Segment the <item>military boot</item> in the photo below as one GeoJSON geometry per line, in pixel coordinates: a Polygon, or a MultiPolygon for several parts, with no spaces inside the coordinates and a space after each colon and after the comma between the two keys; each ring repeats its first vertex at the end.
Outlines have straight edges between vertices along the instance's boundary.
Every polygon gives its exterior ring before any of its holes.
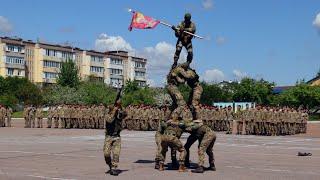
{"type": "Polygon", "coordinates": [[[117,176],[119,175],[119,171],[115,169],[111,169],[110,171],[110,175],[117,176]]]}
{"type": "Polygon", "coordinates": [[[185,167],[190,168],[191,165],[189,160],[185,160],[185,167]]]}
{"type": "Polygon", "coordinates": [[[185,169],[185,165],[181,164],[179,167],[179,170],[177,171],[182,172],[187,172],[186,167],[185,169]]]}
{"type": "Polygon", "coordinates": [[[157,159],[155,162],[155,169],[159,169],[160,167],[160,163],[157,159]]]}
{"type": "Polygon", "coordinates": [[[164,164],[165,163],[161,162],[159,164],[159,171],[164,171],[164,164]]]}
{"type": "Polygon", "coordinates": [[[216,171],[216,168],[214,163],[210,163],[210,167],[209,165],[208,170],[212,171],[216,171]]]}
{"type": "Polygon", "coordinates": [[[191,171],[193,173],[204,173],[204,167],[203,166],[199,166],[199,167],[191,171]]]}
{"type": "Polygon", "coordinates": [[[172,169],[178,169],[179,167],[179,161],[178,163],[177,159],[172,159],[172,169]]]}

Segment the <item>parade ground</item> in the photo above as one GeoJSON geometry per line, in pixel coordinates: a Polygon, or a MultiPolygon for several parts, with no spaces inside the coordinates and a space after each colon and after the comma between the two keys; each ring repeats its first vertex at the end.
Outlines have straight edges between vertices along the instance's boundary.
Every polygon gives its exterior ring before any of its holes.
{"type": "MultiPolygon", "coordinates": [[[[217,140],[214,149],[217,171],[207,171],[203,174],[193,174],[190,170],[185,173],[180,173],[175,170],[168,170],[161,172],[154,169],[154,157],[155,151],[154,132],[128,131],[126,130],[122,132],[122,147],[120,159],[120,168],[122,172],[117,178],[104,173],[108,170],[104,161],[102,150],[104,138],[104,130],[78,129],[49,129],[45,128],[39,129],[27,129],[23,128],[23,120],[13,119],[13,128],[0,128],[0,179],[19,179],[23,180],[32,179],[50,179],[54,180],[75,179],[163,179],[231,179],[229,180],[241,179],[245,180],[252,179],[302,179],[315,180],[320,178],[320,123],[308,123],[309,130],[307,134],[291,136],[257,136],[235,135],[227,135],[223,133],[217,133],[217,140]],[[299,151],[312,153],[312,156],[300,157],[296,155],[299,151]]],[[[197,143],[191,148],[191,158],[192,162],[197,162],[197,143]]],[[[181,140],[185,141],[188,134],[184,134],[181,140]]],[[[171,162],[168,158],[166,162],[171,162]]]]}

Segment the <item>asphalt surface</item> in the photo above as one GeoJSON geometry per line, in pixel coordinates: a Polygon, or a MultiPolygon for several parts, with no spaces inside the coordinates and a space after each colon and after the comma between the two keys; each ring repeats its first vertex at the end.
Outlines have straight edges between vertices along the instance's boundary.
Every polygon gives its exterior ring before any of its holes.
{"type": "MultiPolygon", "coordinates": [[[[13,124],[16,127],[10,128],[0,128],[0,179],[17,179],[21,180],[36,179],[50,179],[54,180],[77,179],[156,179],[181,179],[185,180],[190,179],[241,179],[245,180],[256,179],[262,180],[263,179],[319,179],[320,175],[320,137],[309,132],[305,135],[270,137],[262,136],[228,135],[221,133],[217,133],[217,140],[214,149],[217,171],[213,172],[208,171],[203,174],[193,174],[190,170],[185,173],[180,173],[175,170],[167,170],[160,172],[154,169],[154,155],[155,151],[154,132],[122,131],[122,147],[120,159],[120,168],[123,172],[117,177],[113,177],[105,173],[108,170],[105,164],[102,150],[104,138],[104,130],[66,129],[28,129],[22,128],[23,124],[22,120],[15,120],[13,124]],[[302,157],[296,156],[299,151],[312,153],[312,156],[302,157]]],[[[191,150],[191,160],[197,163],[197,142],[191,150]]],[[[319,131],[320,123],[313,123],[309,129],[319,131]]],[[[185,141],[188,134],[184,134],[181,140],[185,141]]]]}

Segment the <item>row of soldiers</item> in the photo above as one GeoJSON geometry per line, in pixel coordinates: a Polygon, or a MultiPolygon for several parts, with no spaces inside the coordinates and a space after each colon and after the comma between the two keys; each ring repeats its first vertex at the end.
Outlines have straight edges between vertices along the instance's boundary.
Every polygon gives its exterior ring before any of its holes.
{"type": "MultiPolygon", "coordinates": [[[[52,106],[48,108],[47,113],[47,128],[61,128],[68,129],[72,128],[89,129],[104,129],[104,118],[107,112],[106,106],[100,105],[87,106],[83,105],[62,105],[60,106],[52,106]]],[[[26,128],[43,128],[43,122],[44,112],[42,107],[37,107],[29,106],[24,109],[24,113],[25,125],[26,128]]]]}
{"type": "MultiPolygon", "coordinates": [[[[236,113],[231,106],[227,107],[218,107],[201,105],[199,110],[197,113],[197,119],[201,119],[208,126],[215,131],[224,131],[229,134],[266,135],[292,135],[306,132],[308,113],[304,110],[296,110],[292,108],[284,107],[272,107],[258,106],[254,108],[247,107],[244,111],[241,107],[237,107],[236,113]]],[[[49,107],[47,114],[47,128],[60,128],[103,129],[105,126],[104,118],[108,112],[108,108],[101,104],[102,105],[83,106],[85,105],[65,105],[49,107]]],[[[161,107],[142,105],[130,105],[125,108],[127,114],[126,118],[122,121],[122,127],[131,130],[140,130],[145,131],[158,129],[160,120],[166,120],[170,115],[171,111],[167,106],[161,107]]],[[[30,107],[25,108],[24,116],[26,121],[26,127],[42,127],[44,114],[41,107],[38,108],[30,106],[30,107]]],[[[183,119],[192,119],[192,115],[189,109],[186,107],[182,109],[183,119]]]]}
{"type": "Polygon", "coordinates": [[[43,128],[43,122],[44,114],[43,107],[39,106],[40,107],[31,106],[27,106],[24,110],[23,114],[25,121],[25,128],[43,128]]]}
{"type": "Polygon", "coordinates": [[[8,107],[6,107],[0,104],[0,127],[11,127],[11,121],[12,111],[13,113],[12,108],[8,107]]]}

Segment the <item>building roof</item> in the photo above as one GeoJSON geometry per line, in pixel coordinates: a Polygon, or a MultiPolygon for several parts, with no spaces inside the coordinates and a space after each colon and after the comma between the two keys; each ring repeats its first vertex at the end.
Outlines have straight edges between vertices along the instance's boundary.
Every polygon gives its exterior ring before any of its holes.
{"type": "Polygon", "coordinates": [[[22,45],[31,44],[38,44],[43,47],[45,46],[49,46],[58,49],[56,50],[79,51],[86,51],[90,53],[88,54],[95,55],[102,55],[119,56],[125,58],[131,57],[135,60],[143,61],[143,62],[147,61],[147,59],[139,57],[131,56],[129,56],[127,51],[120,50],[118,51],[107,51],[103,52],[94,50],[88,50],[82,49],[78,47],[73,47],[69,45],[63,45],[50,43],[44,42],[40,42],[36,43],[31,40],[23,40],[22,38],[18,37],[10,37],[4,36],[6,37],[0,37],[0,40],[5,40],[5,43],[18,43],[22,45]]]}
{"type": "Polygon", "coordinates": [[[311,84],[316,81],[320,80],[320,75],[317,75],[317,76],[307,82],[307,84],[311,84]]]}

